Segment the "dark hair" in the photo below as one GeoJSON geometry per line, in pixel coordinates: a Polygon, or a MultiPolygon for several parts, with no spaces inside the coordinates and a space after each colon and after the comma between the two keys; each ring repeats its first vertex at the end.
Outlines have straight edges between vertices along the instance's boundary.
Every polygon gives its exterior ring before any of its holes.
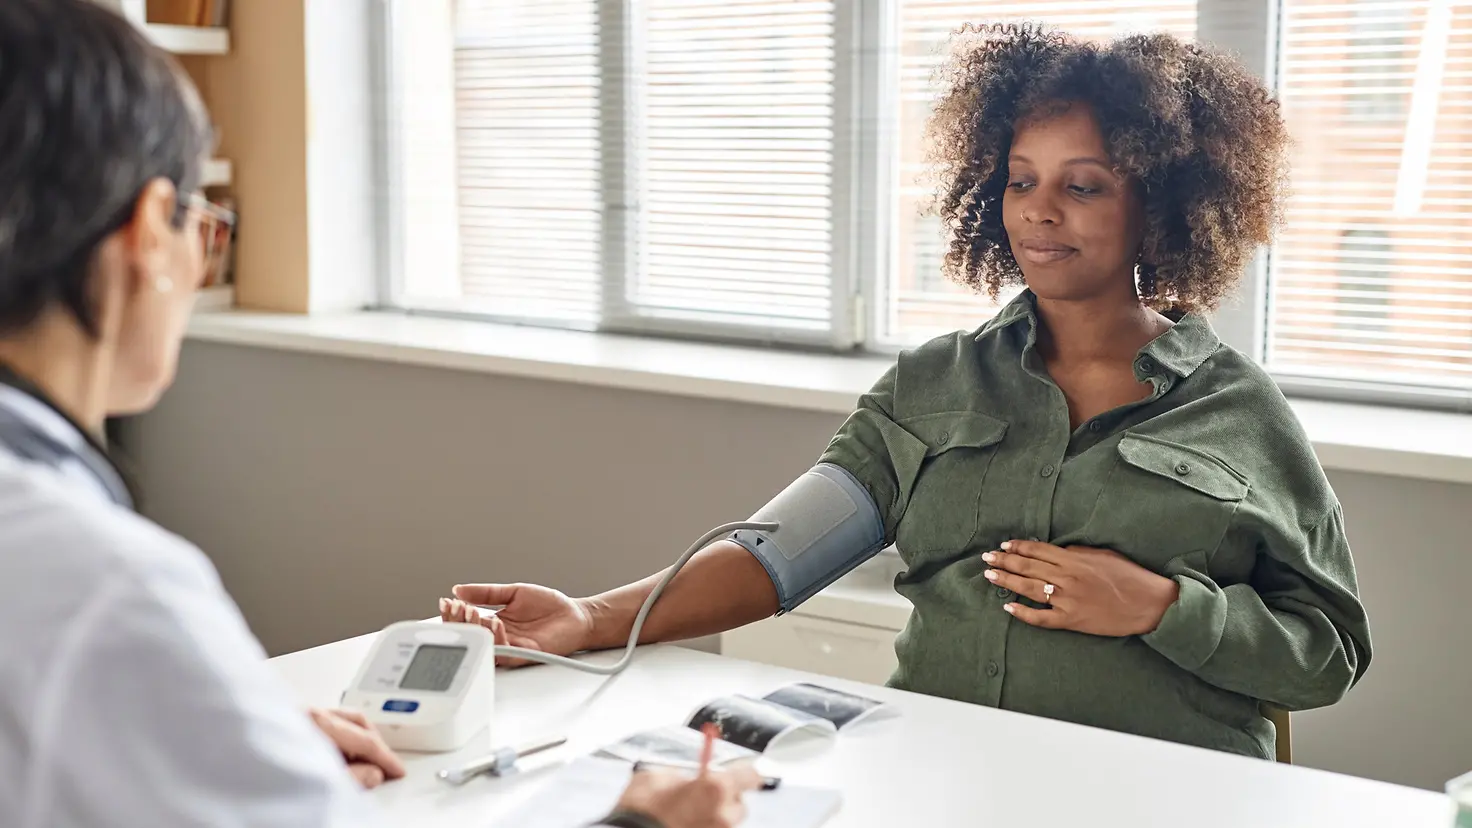
{"type": "Polygon", "coordinates": [[[87,287],[97,246],[130,219],[137,199],[148,181],[161,177],[173,182],[180,195],[173,222],[182,227],[187,207],[184,196],[199,187],[203,159],[213,138],[194,86],[170,57],[149,43],[135,26],[92,0],[3,0],[0,4],[0,336],[23,329],[58,301],[94,336],[98,327],[87,287]]]}
{"type": "Polygon", "coordinates": [[[1003,227],[1001,206],[1008,176],[1007,157],[1018,120],[1047,112],[1054,106],[1081,103],[1091,107],[1114,163],[1139,183],[1146,223],[1139,267],[1141,296],[1157,310],[1211,310],[1232,290],[1258,245],[1268,244],[1280,219],[1288,137],[1277,103],[1260,82],[1234,60],[1165,34],[1129,36],[1101,45],[1030,26],[1002,25],[960,30],[956,55],[942,73],[947,86],[929,126],[930,156],[939,187],[932,207],[942,217],[950,239],[944,269],[949,278],[996,296],[1003,286],[1023,282],[1003,227]]]}

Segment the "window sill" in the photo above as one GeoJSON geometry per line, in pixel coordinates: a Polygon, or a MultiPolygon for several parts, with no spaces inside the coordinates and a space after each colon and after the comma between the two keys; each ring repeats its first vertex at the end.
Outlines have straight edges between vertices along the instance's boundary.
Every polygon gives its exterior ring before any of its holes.
{"type": "MultiPolygon", "coordinates": [[[[802,353],[729,345],[698,343],[367,312],[309,316],[225,311],[194,314],[187,335],[193,340],[355,358],[839,414],[851,412],[856,400],[893,362],[889,358],[802,353]]],[[[1291,401],[1325,469],[1472,484],[1472,415],[1298,399],[1291,401]]]]}

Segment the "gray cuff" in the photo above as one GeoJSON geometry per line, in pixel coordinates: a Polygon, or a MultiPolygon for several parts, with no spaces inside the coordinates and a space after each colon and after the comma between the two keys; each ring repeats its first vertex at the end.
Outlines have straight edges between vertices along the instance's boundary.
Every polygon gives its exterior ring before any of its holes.
{"type": "Polygon", "coordinates": [[[871,495],[849,471],[833,464],[820,463],[798,478],[752,517],[753,521],[778,523],[774,531],[739,530],[728,538],[755,556],[764,566],[776,589],[781,613],[789,612],[838,578],[878,553],[884,546],[884,531],[880,512],[871,495]]]}

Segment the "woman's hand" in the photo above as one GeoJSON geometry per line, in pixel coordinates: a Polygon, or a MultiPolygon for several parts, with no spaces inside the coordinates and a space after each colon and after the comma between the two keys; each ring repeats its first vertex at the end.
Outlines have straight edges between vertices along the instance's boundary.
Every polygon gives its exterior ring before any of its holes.
{"type": "Polygon", "coordinates": [[[1109,550],[1078,546],[1063,548],[1034,541],[1013,540],[1002,544],[1003,551],[986,553],[981,557],[992,567],[985,576],[996,584],[1049,607],[1036,609],[1013,602],[1002,607],[1021,621],[1040,627],[1071,630],[1101,636],[1121,637],[1146,634],[1157,628],[1163,615],[1178,596],[1179,586],[1172,580],[1149,571],[1119,553],[1109,550]],[[1054,587],[1050,596],[1045,589],[1050,583],[1054,587]]]}
{"type": "MultiPolygon", "coordinates": [[[[441,598],[440,603],[441,618],[445,621],[481,624],[491,630],[498,645],[509,645],[561,655],[569,655],[586,648],[592,633],[593,619],[581,603],[554,589],[530,584],[497,585],[493,584],[466,584],[453,587],[455,598],[441,598]],[[474,605],[505,605],[493,615],[483,615],[474,605]]],[[[522,659],[497,657],[497,665],[519,666],[530,662],[522,659]]]]}
{"type": "Polygon", "coordinates": [[[361,712],[351,710],[312,708],[308,711],[313,722],[340,750],[349,770],[364,788],[373,789],[385,781],[403,777],[406,770],[401,760],[387,745],[377,730],[361,712]]]}
{"type": "Polygon", "coordinates": [[[725,771],[709,770],[695,777],[668,771],[650,771],[635,773],[614,810],[642,814],[657,821],[666,828],[734,828],[745,819],[746,810],[741,799],[742,794],[760,786],[762,780],[750,766],[741,766],[725,771]]]}

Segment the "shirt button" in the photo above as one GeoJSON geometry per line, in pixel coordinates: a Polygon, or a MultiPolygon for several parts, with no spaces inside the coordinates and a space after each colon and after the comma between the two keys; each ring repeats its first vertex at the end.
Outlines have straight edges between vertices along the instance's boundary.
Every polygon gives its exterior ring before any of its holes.
{"type": "Polygon", "coordinates": [[[1042,468],[1040,473],[1043,478],[1050,478],[1056,472],[1055,468],[1052,464],[1048,464],[1043,467],[1042,468]]]}
{"type": "Polygon", "coordinates": [[[1004,587],[997,587],[995,591],[998,597],[1005,600],[1011,598],[1013,595],[1012,591],[1004,587]]]}
{"type": "Polygon", "coordinates": [[[985,668],[986,674],[990,677],[995,677],[999,671],[999,667],[995,661],[989,661],[985,668]]]}
{"type": "Polygon", "coordinates": [[[1179,475],[1184,476],[1189,474],[1190,470],[1189,464],[1182,462],[1175,467],[1175,472],[1179,475]]]}
{"type": "Polygon", "coordinates": [[[1148,356],[1140,358],[1138,365],[1140,372],[1147,375],[1155,374],[1157,366],[1154,360],[1148,356]]]}
{"type": "Polygon", "coordinates": [[[1101,422],[1097,420],[1089,422],[1088,429],[1089,431],[1095,433],[1099,432],[1103,427],[1101,422]]]}
{"type": "Polygon", "coordinates": [[[938,443],[943,446],[948,444],[950,442],[951,436],[949,433],[942,433],[938,439],[938,443]]]}

